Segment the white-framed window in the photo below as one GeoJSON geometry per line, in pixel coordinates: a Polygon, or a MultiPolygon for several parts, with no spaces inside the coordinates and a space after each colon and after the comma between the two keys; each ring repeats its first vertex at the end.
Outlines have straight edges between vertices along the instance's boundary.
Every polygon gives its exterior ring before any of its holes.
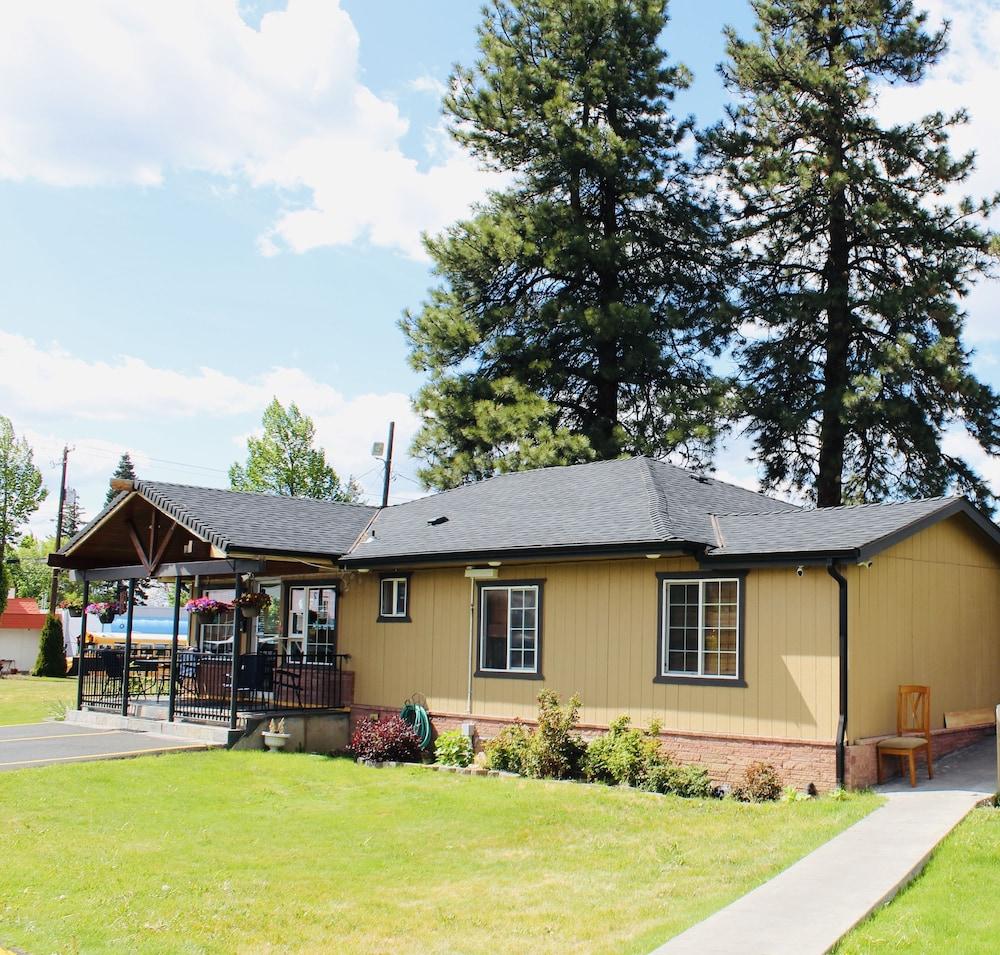
{"type": "Polygon", "coordinates": [[[408,576],[393,576],[391,577],[383,577],[380,582],[380,593],[379,618],[383,620],[404,620],[408,618],[408,576]]]}
{"type": "Polygon", "coordinates": [[[288,621],[284,649],[285,655],[293,659],[303,659],[308,662],[331,662],[336,654],[336,614],[337,592],[331,585],[303,586],[295,585],[288,589],[288,621]]]}
{"type": "Polygon", "coordinates": [[[660,677],[739,681],[740,671],[742,627],[740,616],[741,578],[672,578],[661,580],[661,592],[660,677]]]}
{"type": "Polygon", "coordinates": [[[480,589],[480,671],[488,673],[537,674],[539,669],[540,643],[540,584],[483,585],[480,589]]]}

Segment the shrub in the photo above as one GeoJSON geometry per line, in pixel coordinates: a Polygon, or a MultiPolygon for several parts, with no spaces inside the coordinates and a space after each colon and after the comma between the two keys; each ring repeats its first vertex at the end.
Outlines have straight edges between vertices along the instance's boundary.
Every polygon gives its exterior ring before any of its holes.
{"type": "Polygon", "coordinates": [[[762,802],[778,800],[782,793],[782,782],[774,766],[760,762],[755,762],[747,766],[742,779],[733,789],[732,794],[736,799],[746,802],[762,802]]]}
{"type": "Polygon", "coordinates": [[[494,738],[485,744],[485,750],[489,768],[500,771],[519,773],[523,773],[530,737],[524,726],[519,721],[507,726],[494,738]]]}
{"type": "Polygon", "coordinates": [[[473,748],[470,739],[458,730],[450,730],[438,736],[434,744],[435,760],[438,764],[463,767],[469,766],[473,759],[473,748]]]}
{"type": "Polygon", "coordinates": [[[550,690],[542,690],[538,697],[539,709],[538,724],[528,743],[524,764],[524,774],[537,778],[565,779],[578,775],[582,758],[586,750],[586,745],[581,737],[572,735],[578,720],[580,700],[577,695],[571,697],[564,710],[556,693],[550,690]]]}
{"type": "Polygon", "coordinates": [[[658,783],[659,785],[649,785],[645,787],[657,792],[670,793],[686,798],[707,798],[714,795],[714,787],[708,774],[702,767],[694,765],[679,765],[668,762],[663,766],[654,771],[650,776],[650,783],[658,783]]]}
{"type": "Polygon", "coordinates": [[[364,720],[358,724],[350,742],[349,752],[358,758],[374,761],[394,761],[415,762],[420,760],[420,746],[418,738],[410,726],[398,716],[394,715],[378,720],[364,720]]]}
{"type": "Polygon", "coordinates": [[[38,655],[33,672],[34,676],[53,677],[66,677],[66,661],[62,623],[58,617],[49,614],[46,619],[41,632],[38,655]]]}
{"type": "Polygon", "coordinates": [[[630,717],[623,715],[612,722],[607,733],[593,740],[588,747],[583,762],[583,774],[588,781],[643,787],[651,771],[665,763],[658,738],[659,726],[655,724],[647,731],[630,728],[630,717]]]}

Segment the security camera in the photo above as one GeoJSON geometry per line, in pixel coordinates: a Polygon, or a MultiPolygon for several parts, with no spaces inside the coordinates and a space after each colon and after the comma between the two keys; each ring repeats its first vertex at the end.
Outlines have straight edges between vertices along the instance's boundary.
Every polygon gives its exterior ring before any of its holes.
{"type": "Polygon", "coordinates": [[[796,569],[796,576],[800,577],[804,576],[805,570],[804,566],[799,565],[796,569]]]}

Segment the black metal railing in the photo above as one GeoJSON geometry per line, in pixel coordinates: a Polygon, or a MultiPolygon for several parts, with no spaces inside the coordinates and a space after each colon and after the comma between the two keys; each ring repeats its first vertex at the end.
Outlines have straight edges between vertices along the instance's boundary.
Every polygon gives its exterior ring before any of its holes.
{"type": "MultiPolygon", "coordinates": [[[[344,705],[344,665],[347,655],[332,655],[322,660],[286,657],[267,651],[253,654],[240,654],[236,670],[236,700],[238,713],[248,713],[336,707],[344,705]]],[[[231,655],[184,650],[178,653],[175,693],[175,715],[184,718],[224,722],[231,717],[233,664],[231,655]]]]}
{"type": "Polygon", "coordinates": [[[122,712],[126,688],[129,702],[165,701],[169,691],[169,649],[132,646],[127,668],[125,664],[125,649],[120,646],[106,646],[90,644],[83,648],[80,659],[81,704],[91,708],[122,712]]]}

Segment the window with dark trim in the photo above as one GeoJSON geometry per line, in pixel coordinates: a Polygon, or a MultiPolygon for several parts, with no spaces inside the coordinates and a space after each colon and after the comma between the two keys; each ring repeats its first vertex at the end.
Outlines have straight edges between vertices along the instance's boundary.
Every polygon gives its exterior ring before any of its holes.
{"type": "Polygon", "coordinates": [[[743,685],[742,661],[743,655],[743,604],[744,574],[737,574],[715,577],[698,574],[674,575],[659,575],[660,592],[659,597],[658,671],[656,679],[663,682],[698,682],[743,685]]]}
{"type": "Polygon", "coordinates": [[[379,600],[379,615],[378,620],[384,622],[404,622],[409,621],[409,575],[404,575],[383,576],[380,581],[379,600]]]}
{"type": "Polygon", "coordinates": [[[517,676],[540,679],[541,596],[541,583],[528,581],[481,585],[479,591],[479,675],[517,676]]]}

